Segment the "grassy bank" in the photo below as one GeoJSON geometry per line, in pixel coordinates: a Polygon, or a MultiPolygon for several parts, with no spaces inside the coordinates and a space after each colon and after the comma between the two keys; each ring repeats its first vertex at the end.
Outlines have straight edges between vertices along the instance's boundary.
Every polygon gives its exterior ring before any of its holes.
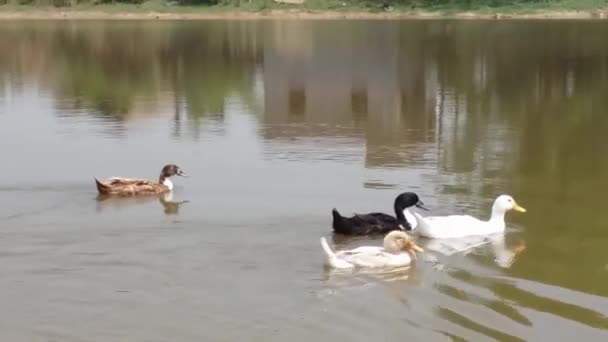
{"type": "MultiPolygon", "coordinates": [[[[329,18],[375,18],[426,17],[497,18],[608,18],[608,0],[381,0],[306,0],[302,3],[280,3],[273,0],[140,0],[113,1],[109,0],[0,0],[0,18],[8,19],[13,18],[127,18],[186,19],[234,17],[268,17],[329,18]]],[[[297,0],[278,0],[296,2],[297,0]]]]}

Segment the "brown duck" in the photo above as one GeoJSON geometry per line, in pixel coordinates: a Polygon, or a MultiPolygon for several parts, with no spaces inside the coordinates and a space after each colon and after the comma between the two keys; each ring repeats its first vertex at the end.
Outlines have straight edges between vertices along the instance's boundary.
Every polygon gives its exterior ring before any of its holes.
{"type": "Polygon", "coordinates": [[[160,174],[158,182],[141,179],[136,179],[115,177],[102,181],[95,178],[97,188],[99,193],[105,195],[127,196],[146,195],[155,195],[170,191],[173,189],[173,184],[169,178],[175,175],[185,177],[186,175],[177,165],[169,164],[163,167],[160,174]]]}

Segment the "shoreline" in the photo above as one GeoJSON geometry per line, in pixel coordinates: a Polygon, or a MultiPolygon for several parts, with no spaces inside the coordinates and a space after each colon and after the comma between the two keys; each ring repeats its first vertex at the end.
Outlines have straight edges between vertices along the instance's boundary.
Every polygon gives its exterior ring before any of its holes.
{"type": "Polygon", "coordinates": [[[227,10],[223,11],[204,11],[206,10],[184,12],[176,11],[172,12],[146,11],[115,11],[72,9],[47,9],[27,8],[22,10],[6,9],[0,8],[0,20],[218,20],[222,19],[233,20],[284,19],[305,19],[316,20],[325,19],[329,20],[342,19],[608,19],[608,9],[601,9],[582,11],[542,11],[527,13],[503,13],[499,12],[491,13],[467,12],[443,13],[434,11],[386,12],[347,11],[341,12],[336,11],[290,10],[242,11],[227,10]]]}

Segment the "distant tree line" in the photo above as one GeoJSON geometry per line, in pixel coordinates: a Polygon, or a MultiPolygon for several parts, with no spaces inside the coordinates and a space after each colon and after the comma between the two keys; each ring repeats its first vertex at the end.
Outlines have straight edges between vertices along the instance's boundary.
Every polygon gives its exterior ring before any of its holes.
{"type": "MultiPolygon", "coordinates": [[[[565,0],[306,0],[307,3],[314,3],[313,7],[323,8],[344,7],[366,7],[373,8],[395,6],[401,7],[422,8],[428,8],[445,6],[465,8],[488,7],[529,4],[556,3],[562,2],[565,0]]],[[[16,2],[23,5],[52,4],[59,7],[66,7],[73,6],[79,3],[96,3],[100,4],[117,3],[124,3],[141,4],[148,0],[17,0],[16,2]]],[[[224,5],[228,6],[255,5],[269,5],[276,2],[273,0],[164,0],[169,3],[188,5],[224,5]]],[[[11,1],[9,0],[0,0],[0,5],[11,1]]]]}
{"type": "MultiPolygon", "coordinates": [[[[564,0],[341,0],[332,0],[322,1],[306,0],[309,2],[313,1],[317,4],[321,5],[323,3],[331,4],[334,3],[343,3],[347,5],[363,5],[376,6],[379,4],[389,4],[411,6],[421,6],[426,7],[444,5],[482,6],[499,6],[512,4],[551,3],[561,2],[564,0]]],[[[188,3],[237,5],[250,2],[273,2],[266,0],[180,0],[178,1],[188,3]]],[[[142,1],[140,0],[120,0],[125,2],[138,1],[142,1]]]]}

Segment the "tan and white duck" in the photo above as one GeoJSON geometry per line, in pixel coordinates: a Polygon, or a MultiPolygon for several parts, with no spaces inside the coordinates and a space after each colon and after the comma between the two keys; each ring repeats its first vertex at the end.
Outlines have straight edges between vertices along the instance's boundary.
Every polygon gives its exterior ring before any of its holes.
{"type": "Polygon", "coordinates": [[[325,237],[320,239],[322,247],[326,255],[326,261],[329,267],[341,269],[359,267],[365,268],[396,267],[408,266],[416,257],[416,252],[423,252],[424,250],[415,244],[413,240],[404,232],[399,230],[395,230],[386,235],[383,242],[383,247],[377,246],[364,246],[349,250],[333,252],[327,243],[325,237]]]}
{"type": "Polygon", "coordinates": [[[113,177],[103,181],[101,181],[95,178],[97,188],[99,193],[105,195],[125,196],[148,195],[156,195],[173,190],[173,184],[169,178],[175,175],[185,177],[186,175],[180,168],[179,166],[172,164],[168,164],[162,168],[158,181],[153,181],[142,179],[137,179],[117,177],[113,177]]]}

